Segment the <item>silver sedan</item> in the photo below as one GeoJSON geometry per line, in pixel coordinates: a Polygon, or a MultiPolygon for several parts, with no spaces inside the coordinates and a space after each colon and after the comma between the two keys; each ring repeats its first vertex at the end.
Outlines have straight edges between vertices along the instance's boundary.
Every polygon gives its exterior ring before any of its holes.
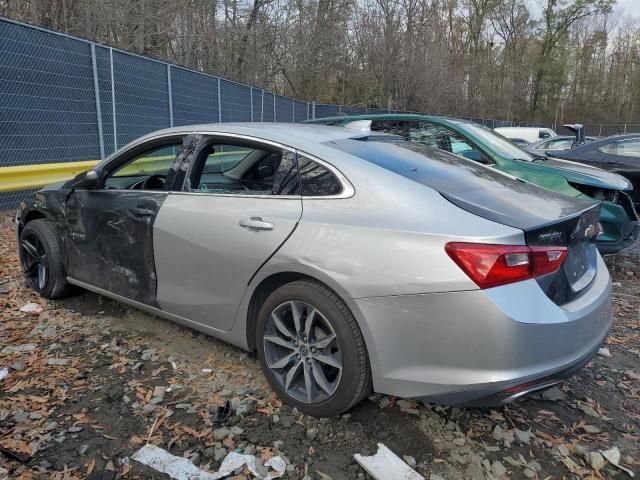
{"type": "Polygon", "coordinates": [[[541,189],[466,159],[400,139],[317,125],[257,124],[214,124],[174,128],[153,133],[136,140],[72,181],[48,186],[21,204],[17,217],[21,261],[27,285],[46,298],[60,297],[81,286],[256,352],[272,387],[285,401],[310,415],[336,415],[352,407],[371,391],[452,404],[497,405],[557,383],[584,365],[604,340],[612,320],[609,274],[594,244],[598,228],[598,206],[541,189]]]}

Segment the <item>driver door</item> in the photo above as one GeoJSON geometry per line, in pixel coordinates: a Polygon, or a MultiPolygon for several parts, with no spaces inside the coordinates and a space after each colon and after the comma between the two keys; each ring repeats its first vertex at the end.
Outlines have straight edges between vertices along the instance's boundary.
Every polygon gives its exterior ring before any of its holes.
{"type": "Polygon", "coordinates": [[[128,150],[99,167],[98,173],[100,180],[98,188],[83,190],[79,189],[71,193],[66,205],[67,227],[67,275],[73,279],[148,305],[156,306],[156,275],[153,251],[153,225],[179,171],[178,164],[187,161],[190,151],[182,136],[153,140],[128,150]]]}

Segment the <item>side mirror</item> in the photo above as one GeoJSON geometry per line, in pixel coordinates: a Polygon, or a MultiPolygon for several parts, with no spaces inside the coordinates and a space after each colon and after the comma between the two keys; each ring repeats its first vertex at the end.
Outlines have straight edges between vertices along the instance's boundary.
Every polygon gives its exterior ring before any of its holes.
{"type": "Polygon", "coordinates": [[[99,177],[98,173],[94,170],[90,170],[85,173],[84,177],[80,178],[75,184],[75,188],[86,189],[93,189],[98,187],[99,177]]]}
{"type": "Polygon", "coordinates": [[[466,150],[459,153],[466,158],[475,161],[479,162],[483,162],[483,160],[482,156],[480,152],[476,150],[466,150]]]}

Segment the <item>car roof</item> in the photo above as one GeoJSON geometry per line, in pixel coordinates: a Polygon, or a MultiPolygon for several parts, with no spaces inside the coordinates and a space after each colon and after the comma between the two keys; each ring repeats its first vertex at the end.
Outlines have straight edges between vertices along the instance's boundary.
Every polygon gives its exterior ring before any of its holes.
{"type": "Polygon", "coordinates": [[[454,124],[463,124],[476,123],[472,121],[465,119],[446,116],[415,114],[362,114],[360,115],[348,115],[318,118],[304,122],[306,124],[311,124],[325,122],[329,121],[334,122],[339,122],[365,120],[426,120],[454,124]]]}
{"type": "Polygon", "coordinates": [[[231,134],[244,135],[293,147],[302,148],[320,143],[348,138],[359,138],[368,135],[368,132],[360,132],[339,127],[321,125],[293,123],[265,123],[235,122],[233,123],[216,123],[189,125],[175,127],[152,132],[136,140],[136,143],[160,136],[164,136],[173,134],[180,135],[200,133],[205,134],[231,134]]]}
{"type": "Polygon", "coordinates": [[[591,147],[591,148],[606,144],[612,141],[640,138],[640,133],[633,134],[627,134],[615,135],[602,138],[585,143],[578,146],[572,150],[579,150],[587,146],[591,147]]]}
{"type": "Polygon", "coordinates": [[[551,128],[547,127],[530,127],[512,126],[509,126],[505,127],[496,127],[495,130],[500,130],[519,131],[523,131],[528,130],[532,131],[547,130],[551,130],[551,128]]]}

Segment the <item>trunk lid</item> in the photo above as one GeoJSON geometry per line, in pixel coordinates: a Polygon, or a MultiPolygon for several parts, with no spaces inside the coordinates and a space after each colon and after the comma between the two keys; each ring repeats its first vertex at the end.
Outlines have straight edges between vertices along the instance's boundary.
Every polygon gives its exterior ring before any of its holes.
{"type": "Polygon", "coordinates": [[[600,211],[599,205],[594,207],[576,216],[560,221],[554,224],[524,232],[528,246],[536,246],[561,245],[567,247],[567,256],[562,266],[557,272],[537,278],[537,282],[550,299],[560,306],[578,297],[591,283],[597,274],[597,262],[598,254],[595,242],[598,232],[598,223],[600,211]]]}
{"type": "Polygon", "coordinates": [[[581,211],[563,210],[566,215],[562,215],[562,210],[556,210],[554,214],[542,216],[535,210],[543,206],[541,202],[532,198],[533,203],[523,210],[523,215],[516,216],[515,207],[502,192],[494,192],[500,196],[501,204],[508,204],[509,215],[505,216],[505,208],[499,213],[492,203],[491,193],[482,195],[476,194],[471,197],[466,197],[439,192],[447,199],[461,208],[487,219],[519,228],[524,231],[527,245],[531,247],[542,246],[563,246],[567,248],[567,257],[558,271],[535,279],[548,297],[558,305],[562,305],[578,297],[591,283],[597,272],[597,249],[595,241],[597,236],[600,208],[598,204],[591,204],[581,211]],[[536,214],[527,213],[533,210],[536,214]]]}

